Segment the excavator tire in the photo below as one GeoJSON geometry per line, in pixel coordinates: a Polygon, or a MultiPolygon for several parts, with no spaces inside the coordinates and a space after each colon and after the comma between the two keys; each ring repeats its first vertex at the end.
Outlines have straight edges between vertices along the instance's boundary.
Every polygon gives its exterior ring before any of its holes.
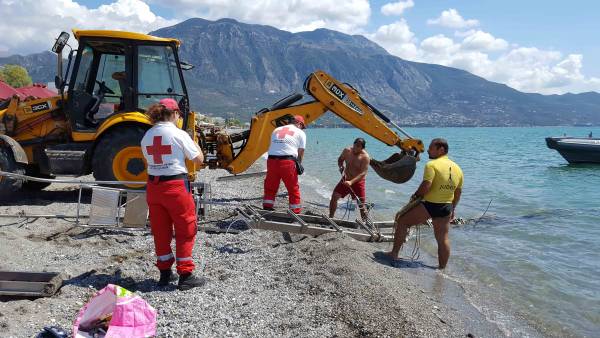
{"type": "MultiPolygon", "coordinates": [[[[147,177],[146,166],[141,149],[140,143],[142,138],[146,131],[144,128],[137,126],[123,126],[115,129],[102,136],[95,148],[92,158],[92,168],[94,179],[101,181],[146,181],[147,177]]],[[[143,189],[144,185],[129,184],[117,185],[112,184],[108,186],[131,189],[143,189]]]]}
{"type": "MultiPolygon", "coordinates": [[[[0,146],[0,171],[8,172],[18,174],[24,174],[25,170],[22,165],[21,165],[15,161],[12,151],[9,148],[0,146]]],[[[0,200],[11,197],[13,193],[19,191],[23,185],[23,181],[18,179],[11,178],[5,177],[0,177],[0,200]]]]}
{"type": "MultiPolygon", "coordinates": [[[[51,185],[51,183],[45,182],[27,181],[23,183],[23,189],[29,191],[38,191],[42,190],[51,185]]],[[[52,178],[50,177],[39,177],[42,178],[52,178]]]]}
{"type": "MultiPolygon", "coordinates": [[[[26,181],[25,181],[22,186],[23,190],[32,191],[32,192],[37,191],[43,190],[45,188],[51,185],[52,184],[48,182],[26,181]]],[[[40,178],[55,178],[52,176],[40,174],[38,169],[27,169],[26,171],[26,175],[28,176],[40,178]]]]}

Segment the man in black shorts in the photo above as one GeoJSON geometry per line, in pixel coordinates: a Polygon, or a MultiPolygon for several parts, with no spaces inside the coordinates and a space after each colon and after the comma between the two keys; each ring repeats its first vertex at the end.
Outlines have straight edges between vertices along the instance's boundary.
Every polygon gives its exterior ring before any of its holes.
{"type": "Polygon", "coordinates": [[[454,209],[459,202],[462,191],[463,175],[461,168],[448,158],[448,144],[446,140],[441,138],[435,138],[431,143],[428,149],[428,155],[431,160],[425,165],[423,181],[410,200],[420,198],[421,202],[402,215],[396,217],[395,223],[396,229],[393,249],[388,254],[392,259],[396,260],[408,233],[409,226],[422,224],[431,218],[433,224],[435,237],[438,245],[438,252],[439,268],[444,270],[450,255],[450,242],[448,236],[450,222],[454,215],[454,209]]]}

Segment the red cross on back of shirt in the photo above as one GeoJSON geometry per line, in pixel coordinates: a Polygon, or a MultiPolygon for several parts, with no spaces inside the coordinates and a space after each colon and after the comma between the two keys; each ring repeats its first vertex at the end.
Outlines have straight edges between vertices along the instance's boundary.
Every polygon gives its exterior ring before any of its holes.
{"type": "Polygon", "coordinates": [[[153,157],[153,162],[156,164],[162,164],[163,162],[162,155],[168,155],[172,153],[171,145],[162,145],[162,136],[153,136],[153,142],[152,146],[146,146],[147,153],[153,157]]]}
{"type": "Polygon", "coordinates": [[[288,127],[285,127],[281,129],[276,133],[278,139],[282,139],[285,138],[286,135],[292,136],[296,133],[294,131],[289,129],[288,127]]]}

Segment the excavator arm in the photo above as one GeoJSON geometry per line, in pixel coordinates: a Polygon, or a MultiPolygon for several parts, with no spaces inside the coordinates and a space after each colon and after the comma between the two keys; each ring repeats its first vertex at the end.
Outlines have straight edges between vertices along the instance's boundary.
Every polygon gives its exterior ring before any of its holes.
{"type": "MultiPolygon", "coordinates": [[[[232,134],[221,132],[215,136],[217,152],[216,162],[208,167],[226,168],[231,174],[237,174],[245,171],[263,154],[268,150],[271,135],[274,129],[285,124],[295,115],[303,116],[307,124],[313,122],[329,110],[354,126],[389,146],[398,146],[402,151],[402,155],[396,154],[395,160],[385,160],[391,163],[408,155],[412,158],[411,165],[413,169],[408,178],[412,176],[418,155],[424,151],[423,143],[419,140],[413,138],[396,125],[383,114],[361,97],[357,90],[348,85],[341,83],[323,71],[316,71],[308,76],[304,86],[307,93],[314,97],[315,101],[291,106],[295,102],[302,98],[301,94],[292,95],[280,101],[270,108],[261,110],[252,118],[250,129],[242,133],[232,134]],[[402,138],[387,125],[390,124],[396,128],[407,137],[402,138]],[[236,153],[233,145],[238,142],[243,142],[236,153]]],[[[376,165],[370,163],[380,176],[401,183],[407,180],[385,177],[377,168],[389,163],[374,161],[376,165]]]]}
{"type": "Polygon", "coordinates": [[[322,71],[316,71],[310,75],[305,82],[305,91],[327,107],[327,109],[334,113],[357,128],[384,143],[390,146],[397,146],[407,153],[413,153],[417,155],[425,150],[423,144],[419,139],[414,139],[373,106],[360,96],[359,92],[349,85],[341,83],[330,75],[322,71]],[[403,139],[386,124],[391,124],[408,138],[403,139]]]}

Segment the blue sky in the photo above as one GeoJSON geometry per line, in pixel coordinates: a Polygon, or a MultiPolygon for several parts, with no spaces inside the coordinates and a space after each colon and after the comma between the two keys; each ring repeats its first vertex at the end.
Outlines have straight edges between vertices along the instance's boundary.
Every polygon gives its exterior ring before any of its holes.
{"type": "Polygon", "coordinates": [[[24,0],[18,1],[0,0],[0,7],[4,20],[0,24],[0,33],[5,39],[0,41],[0,55],[37,52],[47,49],[57,32],[74,28],[121,29],[144,32],[171,25],[191,17],[201,17],[212,20],[227,16],[248,23],[266,24],[294,32],[324,27],[352,34],[361,34],[381,45],[391,53],[408,60],[440,64],[463,69],[490,80],[503,83],[522,91],[548,94],[569,92],[600,91],[600,47],[594,38],[600,27],[600,1],[575,1],[505,0],[501,1],[481,0],[283,0],[171,0],[167,2],[158,0],[59,0],[24,0]]]}
{"type": "MultiPolygon", "coordinates": [[[[489,32],[496,36],[524,46],[533,46],[543,49],[558,50],[567,53],[578,53],[584,55],[586,73],[595,76],[600,75],[600,45],[597,41],[600,30],[600,1],[563,1],[549,0],[545,1],[535,0],[471,0],[467,1],[449,0],[414,1],[416,6],[405,12],[404,16],[410,24],[415,33],[420,36],[429,36],[445,32],[445,29],[435,26],[427,25],[426,21],[448,8],[456,8],[464,18],[475,18],[479,20],[484,30],[489,32]]],[[[373,11],[372,27],[390,22],[394,19],[382,15],[379,11],[373,11]]],[[[372,1],[373,8],[378,8],[390,1],[372,1]]]]}

